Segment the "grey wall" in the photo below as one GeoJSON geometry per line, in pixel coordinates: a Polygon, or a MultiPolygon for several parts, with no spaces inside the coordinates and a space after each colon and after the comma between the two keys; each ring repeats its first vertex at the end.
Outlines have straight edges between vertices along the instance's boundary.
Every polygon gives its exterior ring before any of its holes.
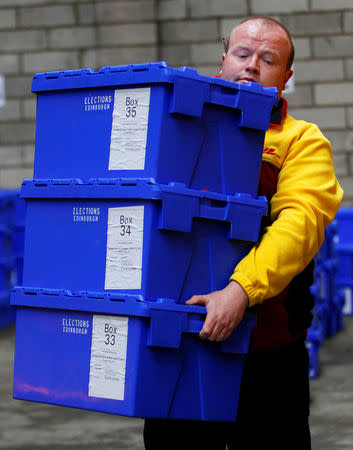
{"type": "Polygon", "coordinates": [[[196,67],[202,74],[213,75],[219,71],[222,51],[221,40],[244,17],[251,14],[271,15],[281,20],[292,32],[296,49],[295,74],[295,93],[287,95],[290,113],[296,117],[316,122],[332,142],[336,172],[345,190],[344,204],[353,206],[353,0],[109,0],[0,0],[0,72],[5,78],[6,104],[0,108],[0,187],[18,187],[23,179],[32,177],[35,130],[35,97],[30,93],[31,81],[35,72],[88,67],[98,70],[101,66],[165,60],[173,67],[185,65],[196,67]]]}

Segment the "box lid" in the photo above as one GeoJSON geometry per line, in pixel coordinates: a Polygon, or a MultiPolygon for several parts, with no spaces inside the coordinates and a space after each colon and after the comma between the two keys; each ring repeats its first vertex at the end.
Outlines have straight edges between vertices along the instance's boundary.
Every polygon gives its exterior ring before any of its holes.
{"type": "Polygon", "coordinates": [[[268,129],[272,108],[277,102],[277,89],[273,87],[263,88],[259,83],[252,83],[240,84],[218,78],[201,75],[193,68],[184,67],[177,69],[169,67],[165,62],[103,67],[97,73],[90,68],[73,70],[38,73],[34,74],[31,91],[38,94],[43,92],[104,87],[120,88],[131,86],[161,84],[171,85],[174,90],[169,112],[183,114],[196,117],[201,117],[205,102],[213,104],[241,110],[241,117],[239,126],[254,128],[264,130],[268,129]]]}

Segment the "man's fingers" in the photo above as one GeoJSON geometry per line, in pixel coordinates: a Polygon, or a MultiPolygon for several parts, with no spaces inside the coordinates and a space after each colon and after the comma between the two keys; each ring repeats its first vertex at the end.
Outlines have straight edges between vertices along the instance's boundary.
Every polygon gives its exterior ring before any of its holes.
{"type": "Polygon", "coordinates": [[[221,329],[218,334],[215,340],[216,342],[220,342],[225,340],[230,336],[231,332],[232,331],[226,331],[226,329],[221,329]]]}
{"type": "Polygon", "coordinates": [[[208,301],[208,296],[206,295],[195,295],[190,298],[190,299],[186,301],[186,304],[193,305],[207,305],[208,301]]]}
{"type": "Polygon", "coordinates": [[[210,313],[208,312],[203,326],[201,330],[199,335],[201,339],[209,339],[211,336],[214,330],[215,321],[210,313]]]}
{"type": "Polygon", "coordinates": [[[226,339],[229,335],[228,326],[223,325],[223,326],[216,323],[215,324],[212,331],[208,339],[211,341],[221,342],[222,341],[226,339]]]}
{"type": "Polygon", "coordinates": [[[203,327],[200,333],[200,338],[204,339],[208,339],[211,341],[225,340],[225,336],[229,335],[228,329],[228,328],[225,324],[220,322],[217,319],[217,315],[209,311],[207,314],[203,327]],[[222,339],[222,335],[224,336],[222,339]]]}

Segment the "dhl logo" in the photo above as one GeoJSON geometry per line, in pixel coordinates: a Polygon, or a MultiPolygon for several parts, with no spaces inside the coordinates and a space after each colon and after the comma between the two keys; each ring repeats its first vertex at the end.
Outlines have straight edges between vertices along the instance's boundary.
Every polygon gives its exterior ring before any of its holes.
{"type": "Polygon", "coordinates": [[[273,148],[271,148],[265,147],[263,150],[263,154],[265,154],[273,156],[279,159],[281,157],[275,152],[277,151],[273,148]]]}

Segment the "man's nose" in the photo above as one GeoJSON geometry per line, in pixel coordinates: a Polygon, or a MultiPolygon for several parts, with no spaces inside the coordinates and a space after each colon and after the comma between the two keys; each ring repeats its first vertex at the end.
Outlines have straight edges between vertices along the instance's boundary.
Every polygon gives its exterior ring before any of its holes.
{"type": "Polygon", "coordinates": [[[257,56],[254,55],[249,61],[248,63],[247,70],[250,72],[258,74],[259,72],[259,62],[257,56]]]}

